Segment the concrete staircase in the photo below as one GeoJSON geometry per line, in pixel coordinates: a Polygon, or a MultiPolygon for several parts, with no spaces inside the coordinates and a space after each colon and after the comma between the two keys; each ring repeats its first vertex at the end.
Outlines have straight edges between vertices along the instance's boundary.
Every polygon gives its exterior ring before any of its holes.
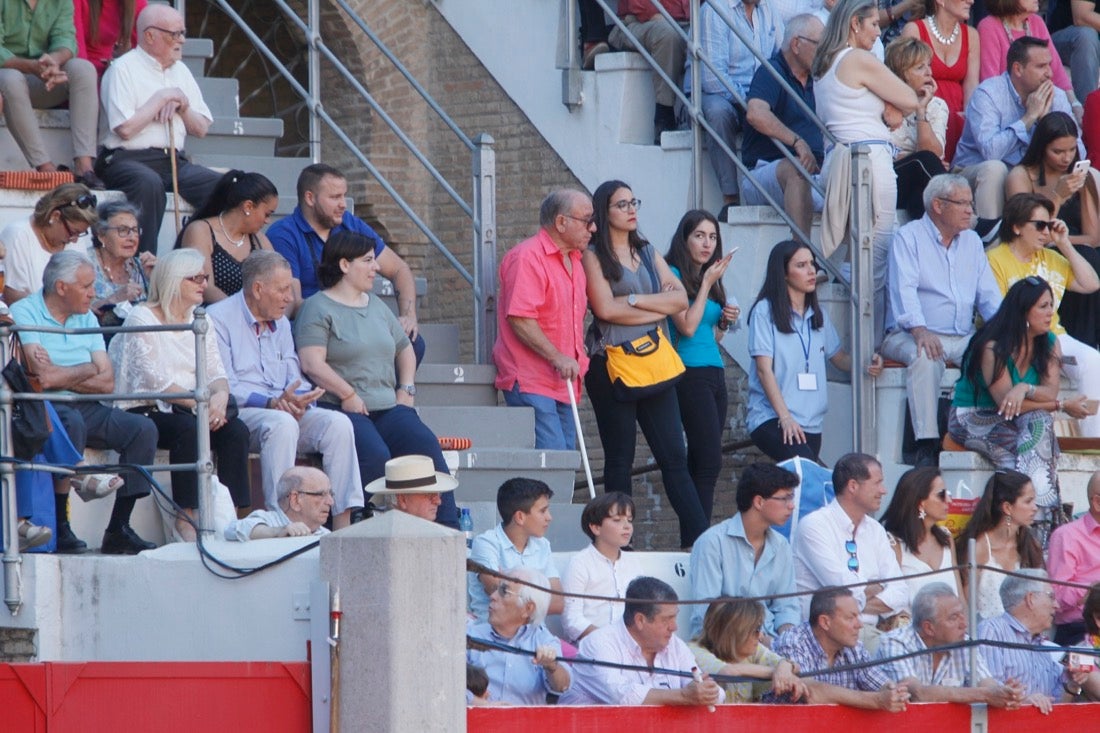
{"type": "MultiPolygon", "coordinates": [[[[557,517],[550,539],[560,551],[578,550],[588,542],[579,529],[580,506],[571,506],[574,478],[580,466],[579,453],[534,450],[534,411],[499,406],[493,366],[459,363],[459,330],[455,325],[420,324],[428,349],[418,373],[418,404],[426,422],[437,435],[470,437],[474,442],[471,450],[452,452],[447,456],[460,481],[455,500],[472,510],[476,532],[486,530],[499,520],[495,505],[496,487],[512,476],[532,476],[546,481],[554,490],[554,512],[557,517]]],[[[309,159],[274,157],[275,143],[283,132],[281,120],[240,117],[238,113],[238,80],[204,76],[205,61],[213,55],[213,43],[207,39],[188,39],[183,59],[193,72],[216,119],[206,137],[188,142],[188,152],[195,162],[221,169],[235,168],[264,172],[282,193],[275,218],[291,213],[295,204],[295,184],[299,172],[309,159]]],[[[73,528],[93,547],[97,547],[111,507],[110,500],[86,504],[76,499],[72,501],[73,528]]],[[[55,161],[64,162],[72,157],[68,110],[52,110],[37,113],[55,161]]],[[[0,222],[28,215],[42,192],[0,191],[0,222]]],[[[133,524],[142,536],[163,543],[164,533],[153,499],[142,499],[135,512],[133,524]]],[[[26,165],[5,127],[0,127],[0,169],[24,169],[26,165]]],[[[175,235],[170,204],[160,242],[162,252],[171,247],[175,235]]],[[[397,311],[391,283],[378,279],[375,292],[397,311]]],[[[417,278],[418,298],[426,292],[426,280],[417,278]]],[[[107,192],[100,197],[122,196],[119,192],[107,192]]],[[[168,474],[157,477],[168,487],[168,474]]]]}

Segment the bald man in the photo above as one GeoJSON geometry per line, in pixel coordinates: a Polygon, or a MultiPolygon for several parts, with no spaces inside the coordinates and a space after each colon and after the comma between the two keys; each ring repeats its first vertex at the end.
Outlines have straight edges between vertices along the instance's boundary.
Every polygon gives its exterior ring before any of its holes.
{"type": "Polygon", "coordinates": [[[279,479],[276,489],[278,506],[273,510],[255,510],[245,518],[230,522],[224,531],[225,540],[233,541],[244,541],[267,538],[317,536],[330,533],[323,525],[327,520],[334,501],[334,497],[328,477],[320,470],[312,467],[294,466],[286,471],[279,479]]]}
{"type": "Polygon", "coordinates": [[[156,252],[160,227],[166,207],[165,192],[172,190],[172,146],[174,142],[179,192],[185,200],[197,208],[206,201],[220,177],[218,173],[190,163],[184,151],[187,136],[205,137],[213,118],[193,76],[181,59],[186,32],[183,16],[168,5],[150,4],[137,18],[138,46],[110,64],[102,80],[101,100],[107,123],[95,169],[110,189],[122,190],[130,201],[140,207],[140,251],[156,252]]]}
{"type": "MultiPolygon", "coordinates": [[[[1048,565],[1051,579],[1089,585],[1100,581],[1100,470],[1091,476],[1086,491],[1088,510],[1082,517],[1059,528],[1053,533],[1050,540],[1048,565]]],[[[1071,645],[1081,641],[1085,632],[1082,610],[1087,589],[1054,584],[1053,587],[1057,604],[1055,619],[1056,631],[1055,642],[1061,645],[1071,645]]]]}

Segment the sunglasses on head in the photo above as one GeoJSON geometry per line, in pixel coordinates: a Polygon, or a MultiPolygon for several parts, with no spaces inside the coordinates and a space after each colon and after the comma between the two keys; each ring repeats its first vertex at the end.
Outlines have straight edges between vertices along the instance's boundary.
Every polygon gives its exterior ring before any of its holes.
{"type": "Polygon", "coordinates": [[[1040,286],[1044,284],[1044,282],[1041,278],[1037,276],[1032,275],[1024,278],[1024,282],[1032,286],[1040,286]]]}
{"type": "Polygon", "coordinates": [[[76,199],[60,206],[59,208],[74,207],[90,210],[94,210],[97,205],[97,197],[93,194],[89,193],[83,195],[76,199]]]}

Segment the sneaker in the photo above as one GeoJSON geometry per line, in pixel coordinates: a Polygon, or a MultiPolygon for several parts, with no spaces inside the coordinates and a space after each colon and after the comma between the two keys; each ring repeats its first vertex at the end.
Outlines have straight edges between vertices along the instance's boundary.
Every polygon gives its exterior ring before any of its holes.
{"type": "Polygon", "coordinates": [[[78,538],[73,531],[68,521],[58,522],[56,534],[57,540],[56,554],[82,554],[88,552],[88,547],[86,543],[78,538]]]}
{"type": "Polygon", "coordinates": [[[156,544],[143,539],[127,524],[123,524],[121,528],[116,531],[108,530],[104,533],[100,553],[110,555],[135,555],[145,550],[151,550],[156,548],[156,544]]]}
{"type": "Polygon", "coordinates": [[[20,552],[46,544],[52,539],[52,531],[48,527],[31,524],[27,519],[20,519],[18,525],[19,546],[20,552]]]}

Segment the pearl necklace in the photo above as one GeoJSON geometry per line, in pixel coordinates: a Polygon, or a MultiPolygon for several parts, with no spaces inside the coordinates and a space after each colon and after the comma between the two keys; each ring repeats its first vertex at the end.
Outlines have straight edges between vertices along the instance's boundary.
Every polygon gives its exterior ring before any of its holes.
{"type": "Polygon", "coordinates": [[[928,27],[935,39],[945,46],[951,46],[958,39],[962,23],[957,21],[954,29],[950,36],[945,38],[936,24],[934,16],[930,16],[927,20],[928,27]]]}
{"type": "MultiPolygon", "coordinates": [[[[1013,36],[1012,30],[1006,20],[1002,20],[1002,23],[1010,44],[1016,39],[1013,36]]],[[[1031,36],[1030,31],[1029,18],[1025,17],[1023,21],[1023,26],[1022,28],[1024,36],[1031,36]]]]}
{"type": "Polygon", "coordinates": [[[246,236],[242,235],[239,240],[234,240],[228,233],[224,224],[223,216],[220,212],[218,215],[219,224],[222,231],[228,242],[239,248],[245,243],[246,236]]]}

